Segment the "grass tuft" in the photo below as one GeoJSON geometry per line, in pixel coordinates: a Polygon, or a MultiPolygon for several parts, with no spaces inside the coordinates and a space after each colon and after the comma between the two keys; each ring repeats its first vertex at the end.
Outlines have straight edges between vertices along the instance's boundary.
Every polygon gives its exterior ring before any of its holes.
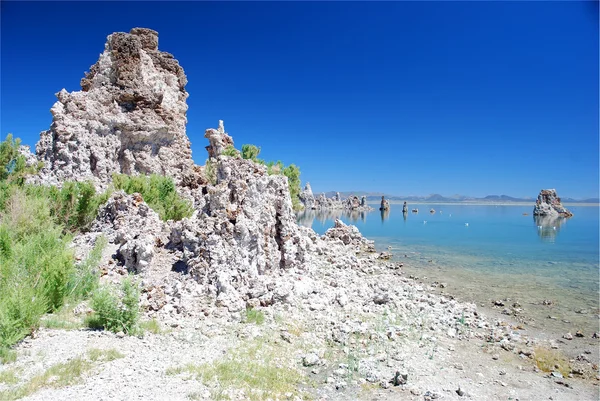
{"type": "Polygon", "coordinates": [[[17,352],[5,346],[0,346],[0,362],[3,364],[7,364],[15,362],[17,358],[17,352]]]}
{"type": "Polygon", "coordinates": [[[546,372],[559,371],[565,378],[572,371],[567,357],[561,352],[557,350],[553,350],[542,347],[536,347],[534,351],[534,360],[536,365],[541,371],[546,372]]]}
{"type": "Polygon", "coordinates": [[[92,363],[82,358],[78,357],[67,362],[54,365],[44,372],[35,376],[23,385],[16,388],[0,392],[0,400],[4,401],[20,399],[32,394],[44,387],[49,387],[58,388],[73,385],[79,383],[83,375],[92,368],[92,363]]]}
{"type": "Polygon", "coordinates": [[[246,309],[245,314],[245,320],[244,318],[245,323],[253,323],[257,325],[260,325],[264,323],[265,317],[264,313],[262,311],[255,309],[246,309]]]}
{"type": "Polygon", "coordinates": [[[108,349],[103,349],[93,348],[88,351],[88,356],[91,361],[109,362],[118,359],[124,358],[126,356],[114,348],[108,349]]]}
{"type": "Polygon", "coordinates": [[[169,375],[176,375],[185,374],[197,380],[201,381],[211,389],[211,399],[218,400],[229,399],[231,394],[243,391],[245,399],[256,401],[272,399],[283,399],[288,392],[294,395],[299,395],[298,385],[302,382],[304,377],[300,372],[285,365],[279,352],[263,343],[257,342],[242,350],[228,354],[224,358],[214,362],[199,365],[189,364],[180,367],[170,368],[165,372],[169,375]]]}
{"type": "Polygon", "coordinates": [[[20,381],[17,375],[17,369],[9,369],[1,372],[0,373],[0,383],[10,385],[16,384],[20,381]]]}
{"type": "Polygon", "coordinates": [[[153,319],[141,322],[139,325],[141,330],[145,331],[150,332],[154,334],[161,334],[162,330],[160,324],[157,320],[153,318],[153,319]]]}

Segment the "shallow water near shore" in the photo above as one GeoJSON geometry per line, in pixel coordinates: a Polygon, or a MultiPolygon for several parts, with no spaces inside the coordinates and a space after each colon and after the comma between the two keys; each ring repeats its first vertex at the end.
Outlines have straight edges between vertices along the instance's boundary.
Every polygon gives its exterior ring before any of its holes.
{"type": "Polygon", "coordinates": [[[378,210],[365,213],[334,211],[321,212],[309,211],[298,214],[298,223],[310,227],[321,234],[333,226],[336,216],[347,224],[355,224],[364,236],[375,241],[378,250],[393,252],[395,260],[403,262],[406,275],[418,276],[425,284],[436,281],[446,283],[445,292],[463,300],[490,307],[493,300],[507,299],[506,308],[518,301],[523,310],[519,318],[530,326],[555,338],[557,333],[582,331],[587,337],[598,330],[599,297],[599,210],[597,206],[569,206],[575,217],[557,220],[537,219],[530,215],[534,206],[476,205],[451,205],[419,204],[409,205],[409,213],[403,215],[401,205],[393,205],[389,213],[384,214],[378,210]],[[418,214],[410,212],[411,208],[419,208],[418,214]],[[552,301],[552,305],[543,305],[544,300],[552,301]]]}

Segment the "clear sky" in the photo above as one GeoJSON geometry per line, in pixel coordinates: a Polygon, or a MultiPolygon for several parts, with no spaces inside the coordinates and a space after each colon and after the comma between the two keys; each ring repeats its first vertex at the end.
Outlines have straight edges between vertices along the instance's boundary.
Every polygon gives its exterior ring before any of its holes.
{"type": "Polygon", "coordinates": [[[262,158],[298,164],[303,184],[309,180],[315,192],[362,190],[400,195],[457,194],[480,196],[492,194],[535,197],[541,188],[556,188],[560,196],[577,198],[598,197],[599,174],[598,9],[596,2],[463,2],[305,3],[271,2],[262,3],[152,2],[1,2],[1,138],[10,132],[32,146],[51,122],[50,109],[59,90],[80,90],[79,81],[102,52],[107,34],[145,26],[159,31],[159,49],[174,54],[188,75],[188,131],[195,161],[202,165],[206,159],[204,129],[216,126],[221,118],[238,147],[247,142],[262,146],[262,158]]]}

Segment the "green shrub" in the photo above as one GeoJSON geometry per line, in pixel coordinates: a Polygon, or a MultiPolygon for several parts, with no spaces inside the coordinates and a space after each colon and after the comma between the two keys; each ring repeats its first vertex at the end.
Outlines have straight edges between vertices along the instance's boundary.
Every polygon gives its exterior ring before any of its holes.
{"type": "Polygon", "coordinates": [[[99,260],[103,245],[101,240],[88,259],[76,267],[73,252],[70,246],[71,238],[69,232],[85,229],[95,217],[100,204],[106,201],[108,194],[96,195],[92,183],[66,183],[61,190],[55,187],[28,185],[23,183],[25,175],[34,170],[25,167],[25,158],[18,153],[19,141],[9,136],[0,146],[0,341],[0,353],[9,355],[8,348],[38,327],[43,314],[59,310],[68,298],[78,299],[87,296],[97,285],[98,277],[94,269],[99,260]]]}
{"type": "Polygon", "coordinates": [[[153,174],[149,176],[130,176],[119,174],[113,174],[113,184],[116,189],[123,189],[127,194],[139,193],[147,204],[156,212],[157,212],[162,220],[173,220],[177,221],[192,215],[193,211],[192,203],[180,197],[176,190],[173,180],[169,177],[153,174]]]}
{"type": "Polygon", "coordinates": [[[99,329],[109,330],[115,332],[123,331],[128,334],[135,334],[138,330],[139,308],[139,298],[140,292],[137,284],[129,277],[122,282],[120,290],[122,294],[116,294],[114,289],[107,287],[102,287],[97,290],[92,298],[91,306],[94,312],[86,321],[89,327],[99,329]]]}
{"type": "Polygon", "coordinates": [[[5,364],[11,363],[16,361],[17,357],[17,352],[5,346],[0,346],[0,363],[5,364]]]}
{"type": "Polygon", "coordinates": [[[283,173],[288,179],[288,183],[292,204],[295,210],[301,209],[302,207],[299,196],[301,191],[300,172],[299,168],[293,164],[283,169],[283,173]]]}
{"type": "Polygon", "coordinates": [[[93,248],[87,258],[76,267],[75,273],[71,275],[68,287],[69,293],[69,298],[76,300],[84,299],[91,295],[98,287],[100,275],[97,267],[102,257],[102,253],[108,242],[105,236],[100,236],[96,241],[93,248]]]}
{"type": "Polygon", "coordinates": [[[5,140],[0,143],[0,182],[5,181],[9,181],[18,185],[23,185],[24,181],[26,175],[36,172],[41,166],[39,165],[26,167],[26,158],[18,151],[21,142],[19,138],[13,139],[12,134],[8,134],[5,140]]]}
{"type": "Polygon", "coordinates": [[[265,317],[264,313],[262,311],[255,309],[246,309],[245,316],[245,322],[248,323],[253,323],[257,325],[260,325],[264,323],[265,317]]]}
{"type": "Polygon", "coordinates": [[[71,232],[84,231],[89,227],[96,217],[99,207],[107,201],[110,195],[110,191],[106,191],[101,194],[96,194],[94,185],[90,182],[65,182],[60,189],[54,186],[25,185],[24,188],[27,194],[46,203],[50,210],[50,214],[57,224],[62,225],[66,230],[71,232]]]}
{"type": "Polygon", "coordinates": [[[236,157],[241,154],[240,153],[233,145],[228,145],[224,151],[223,150],[222,155],[233,157],[236,157]]]}
{"type": "Polygon", "coordinates": [[[243,159],[247,159],[251,160],[255,162],[259,162],[260,164],[264,164],[263,160],[258,159],[258,155],[259,155],[261,150],[260,147],[250,144],[244,144],[243,146],[242,144],[242,149],[241,154],[243,159]]]}
{"type": "Polygon", "coordinates": [[[69,247],[70,237],[64,235],[60,226],[56,225],[50,215],[50,210],[44,199],[28,196],[23,189],[17,188],[0,213],[0,294],[0,346],[10,346],[27,334],[38,325],[40,316],[46,312],[56,310],[63,304],[68,292],[68,285],[75,271],[73,254],[69,247]]]}

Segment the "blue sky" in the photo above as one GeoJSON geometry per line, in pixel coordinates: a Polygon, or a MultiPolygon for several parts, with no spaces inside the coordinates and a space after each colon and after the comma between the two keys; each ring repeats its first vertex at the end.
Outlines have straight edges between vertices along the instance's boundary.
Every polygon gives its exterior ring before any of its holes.
{"type": "Polygon", "coordinates": [[[51,122],[50,109],[59,90],[80,90],[79,81],[101,53],[108,34],[141,26],[159,31],[159,49],[175,54],[188,75],[188,131],[195,161],[201,165],[206,160],[204,130],[223,120],[238,147],[247,142],[260,145],[262,158],[298,164],[303,182],[309,181],[315,192],[362,190],[400,195],[459,194],[478,196],[497,194],[535,197],[541,188],[556,188],[562,197],[597,197],[599,180],[598,7],[591,2],[502,2],[264,3],[150,2],[1,2],[1,138],[10,132],[32,146],[51,122]]]}

